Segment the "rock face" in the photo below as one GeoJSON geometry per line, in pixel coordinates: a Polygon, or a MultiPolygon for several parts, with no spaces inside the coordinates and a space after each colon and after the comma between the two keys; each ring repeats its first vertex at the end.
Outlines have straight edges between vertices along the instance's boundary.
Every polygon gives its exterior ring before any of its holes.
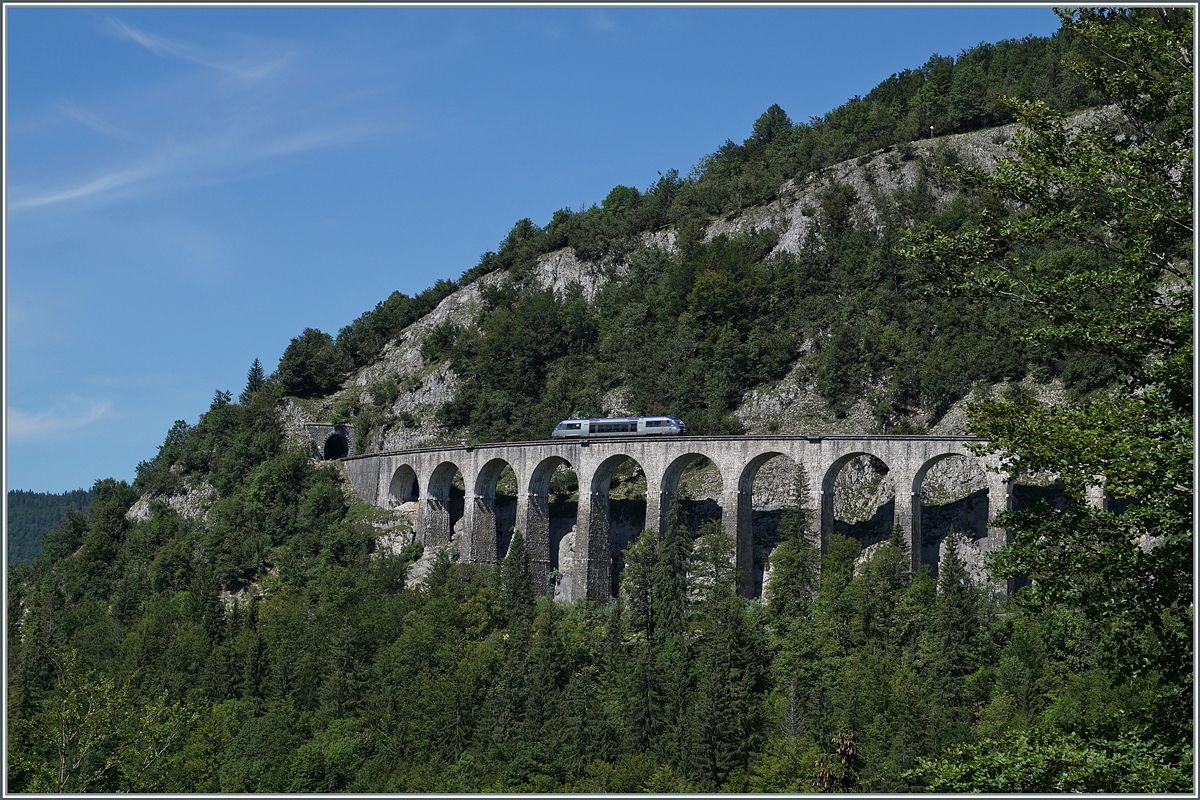
{"type": "Polygon", "coordinates": [[[572,519],[557,518],[551,520],[551,529],[552,557],[560,567],[551,575],[555,600],[570,601],[578,597],[586,596],[586,585],[582,576],[583,564],[577,553],[576,546],[576,529],[572,519]],[[570,523],[569,528],[563,523],[570,523]]]}
{"type": "Polygon", "coordinates": [[[142,495],[126,513],[125,517],[132,522],[148,520],[152,515],[152,505],[156,502],[161,502],[178,513],[182,517],[190,521],[205,521],[208,510],[216,499],[216,491],[209,485],[202,481],[196,482],[185,478],[185,490],[183,494],[169,495],[142,495]]]}
{"type": "MultiPolygon", "coordinates": [[[[466,431],[448,430],[437,424],[437,410],[455,394],[461,380],[446,362],[428,361],[420,350],[432,331],[445,324],[467,329],[476,326],[484,291],[506,279],[502,273],[491,273],[447,296],[433,311],[401,332],[373,363],[362,368],[331,396],[302,404],[286,401],[279,412],[290,430],[312,422],[329,421],[336,407],[350,399],[372,403],[383,385],[395,384],[395,400],[382,410],[384,422],[359,444],[359,454],[458,443],[468,438],[466,431]]],[[[936,166],[962,162],[990,170],[1003,154],[1017,127],[1008,127],[899,145],[832,166],[800,181],[785,182],[772,202],[710,223],[704,239],[771,228],[778,236],[775,252],[800,253],[824,193],[834,186],[849,187],[860,201],[854,207],[860,223],[878,225],[877,200],[896,191],[924,183],[937,201],[949,200],[954,190],[942,180],[936,166]]],[[[867,401],[860,400],[838,418],[817,391],[815,375],[804,361],[817,344],[807,342],[791,372],[778,381],[749,390],[734,413],[749,434],[857,434],[879,432],[867,401]]],[[[867,548],[887,538],[896,489],[889,478],[866,461],[847,465],[835,486],[839,530],[860,539],[867,548]]],[[[949,461],[930,474],[927,484],[926,554],[938,563],[942,538],[951,529],[967,532],[981,528],[977,475],[958,475],[949,461]]],[[[628,257],[591,262],[580,258],[571,247],[541,256],[535,268],[520,279],[530,291],[552,291],[559,297],[576,292],[591,303],[607,283],[628,273],[628,257]]],[[[754,485],[755,567],[759,584],[769,579],[769,555],[775,544],[781,509],[790,501],[797,476],[795,465],[778,458],[764,466],[754,485]]],[[[578,546],[569,520],[551,521],[557,571],[556,596],[573,597],[578,546]]],[[[686,474],[682,485],[698,503],[719,498],[724,488],[715,473],[697,469],[686,474]]],[[[963,435],[967,419],[961,401],[939,419],[914,418],[915,423],[938,435],[963,435]]],[[[603,414],[629,414],[634,403],[620,386],[603,397],[603,414]]],[[[676,251],[675,231],[642,234],[640,246],[676,251]]],[[[630,521],[613,530],[614,558],[619,567],[620,551],[640,530],[630,521]]],[[[379,547],[395,551],[406,543],[401,533],[380,536],[379,547]]],[[[423,575],[437,555],[430,549],[413,569],[413,575],[423,575]]]]}
{"type": "Polygon", "coordinates": [[[1017,130],[1014,124],[984,131],[948,136],[891,147],[831,166],[812,175],[801,185],[790,179],[780,189],[775,203],[745,211],[733,218],[712,223],[706,231],[706,241],[721,235],[732,235],[766,229],[780,230],[780,238],[774,252],[798,253],[812,225],[814,209],[819,206],[822,193],[834,185],[850,187],[861,202],[856,206],[860,222],[878,224],[875,200],[904,188],[910,188],[923,179],[931,189],[935,200],[941,202],[952,198],[952,190],[930,166],[962,162],[990,170],[1007,151],[1006,144],[1017,130]]]}
{"type": "MultiPolygon", "coordinates": [[[[824,192],[834,185],[851,187],[861,202],[855,206],[860,222],[876,225],[876,199],[924,181],[939,202],[952,196],[932,165],[962,162],[989,169],[1003,154],[1016,126],[1007,126],[986,131],[937,138],[885,149],[826,168],[799,184],[793,180],[782,185],[775,201],[711,223],[705,233],[706,239],[770,228],[779,234],[776,252],[798,253],[812,226],[813,214],[824,192]]],[[[286,411],[291,423],[327,421],[339,402],[355,391],[364,402],[374,399],[378,385],[394,380],[400,392],[385,412],[383,428],[375,431],[358,451],[364,453],[459,442],[467,438],[466,432],[447,430],[436,424],[436,411],[455,394],[460,379],[446,363],[427,361],[420,348],[434,328],[448,324],[463,328],[475,327],[484,291],[505,279],[502,273],[490,273],[446,297],[433,311],[411,325],[385,347],[377,360],[361,369],[338,391],[306,411],[293,406],[286,411]]],[[[872,431],[875,424],[866,401],[860,401],[842,418],[834,416],[816,390],[814,376],[799,361],[792,372],[773,386],[761,386],[749,392],[735,413],[750,433],[859,433],[872,431]]],[[[521,280],[532,291],[552,290],[558,297],[577,291],[590,303],[608,282],[627,274],[628,257],[595,261],[583,260],[569,247],[540,257],[534,269],[521,280]]],[[[672,230],[641,234],[640,246],[676,251],[676,236],[672,230]]],[[[630,412],[630,400],[619,387],[604,398],[604,413],[621,414],[630,412]]],[[[958,433],[965,418],[952,412],[941,420],[915,420],[919,423],[937,423],[945,433],[958,433]]],[[[802,349],[801,356],[812,350],[811,341],[802,349]]]]}
{"type": "Polygon", "coordinates": [[[415,525],[419,504],[414,501],[400,504],[396,508],[388,510],[377,509],[382,519],[371,521],[372,526],[381,532],[374,538],[374,552],[387,553],[393,555],[399,555],[401,551],[415,540],[415,525]]]}

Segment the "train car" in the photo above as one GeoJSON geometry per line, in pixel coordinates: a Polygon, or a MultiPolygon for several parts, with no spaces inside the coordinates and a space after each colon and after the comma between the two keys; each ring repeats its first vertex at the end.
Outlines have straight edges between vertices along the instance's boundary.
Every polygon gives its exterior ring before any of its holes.
{"type": "Polygon", "coordinates": [[[551,434],[552,438],[582,438],[602,436],[678,435],[688,432],[686,427],[679,419],[669,416],[645,416],[641,417],[575,419],[564,420],[557,424],[551,434]]]}

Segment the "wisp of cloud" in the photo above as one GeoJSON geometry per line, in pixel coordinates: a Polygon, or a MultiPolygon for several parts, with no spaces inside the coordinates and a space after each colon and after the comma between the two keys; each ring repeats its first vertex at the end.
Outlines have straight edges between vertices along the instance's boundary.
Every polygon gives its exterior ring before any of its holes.
{"type": "Polygon", "coordinates": [[[81,428],[100,420],[108,414],[112,405],[111,401],[90,401],[86,409],[72,411],[59,409],[30,414],[10,407],[7,411],[7,434],[9,439],[15,441],[26,441],[50,438],[56,435],[81,428]]]}

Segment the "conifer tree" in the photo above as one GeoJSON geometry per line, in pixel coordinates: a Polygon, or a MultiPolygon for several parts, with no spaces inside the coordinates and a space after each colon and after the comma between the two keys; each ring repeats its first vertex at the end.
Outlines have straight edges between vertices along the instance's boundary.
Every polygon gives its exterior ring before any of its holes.
{"type": "Polygon", "coordinates": [[[945,553],[940,564],[938,578],[938,597],[934,626],[950,675],[961,678],[973,672],[977,665],[979,654],[976,650],[976,640],[982,627],[980,592],[972,580],[960,553],[963,542],[960,534],[952,531],[944,540],[945,553]]]}
{"type": "Polygon", "coordinates": [[[663,693],[656,667],[655,651],[650,641],[644,640],[636,643],[628,662],[626,677],[621,683],[623,697],[631,743],[638,752],[647,752],[657,747],[663,726],[663,693]]]}
{"type": "Polygon", "coordinates": [[[660,535],[652,529],[646,529],[632,542],[627,546],[623,554],[625,565],[620,582],[621,611],[629,615],[630,627],[648,640],[653,640],[655,636],[654,600],[655,596],[653,579],[657,567],[660,535]]]}
{"type": "Polygon", "coordinates": [[[246,386],[239,397],[239,403],[246,404],[251,400],[255,393],[261,389],[265,382],[265,373],[259,359],[255,358],[247,375],[247,382],[246,386]]]}
{"type": "Polygon", "coordinates": [[[658,551],[655,565],[651,573],[653,588],[653,609],[655,633],[660,641],[670,635],[682,633],[687,604],[688,569],[692,551],[692,540],[680,499],[675,498],[670,507],[664,532],[658,543],[658,551]]]}
{"type": "Polygon", "coordinates": [[[214,394],[213,398],[210,403],[210,411],[216,410],[228,406],[232,400],[232,394],[228,391],[217,389],[214,394]]]}
{"type": "Polygon", "coordinates": [[[532,618],[535,601],[529,558],[522,533],[518,530],[513,534],[508,553],[503,561],[501,571],[501,585],[502,601],[506,614],[511,621],[532,618]]]}
{"type": "Polygon", "coordinates": [[[943,541],[944,550],[937,579],[937,592],[931,622],[920,634],[916,651],[921,673],[938,709],[936,738],[942,745],[965,739],[971,719],[966,692],[966,679],[981,666],[982,652],[983,612],[980,591],[973,583],[960,555],[961,539],[959,534],[952,532],[943,541]]]}
{"type": "Polygon", "coordinates": [[[807,482],[802,467],[794,484],[792,502],[782,510],[778,531],[779,543],[769,557],[771,569],[765,592],[769,611],[778,628],[779,635],[785,635],[790,626],[808,615],[816,592],[820,563],[820,550],[809,537],[809,513],[803,504],[807,493],[807,482]]]}

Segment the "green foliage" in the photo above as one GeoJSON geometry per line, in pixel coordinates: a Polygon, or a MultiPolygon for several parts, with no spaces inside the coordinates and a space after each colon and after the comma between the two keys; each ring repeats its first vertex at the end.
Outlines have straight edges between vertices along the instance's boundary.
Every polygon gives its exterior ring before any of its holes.
{"type": "Polygon", "coordinates": [[[1048,592],[1068,590],[1051,576],[1070,577],[1072,594],[1090,592],[1091,576],[1110,586],[1118,573],[1159,587],[1156,594],[1136,602],[1144,621],[1190,594],[1190,585],[1171,553],[1190,551],[1192,290],[1191,285],[1192,84],[1190,16],[1139,10],[1107,13],[1083,11],[1064,17],[1065,26],[1113,57],[1113,63],[1075,67],[1084,79],[1111,93],[1121,113],[1109,122],[1072,129],[1043,104],[1013,103],[1029,130],[1017,142],[1017,157],[1003,163],[994,177],[973,176],[991,192],[1029,204],[1032,213],[983,218],[976,227],[954,239],[927,234],[915,252],[941,266],[963,283],[982,284],[1042,311],[1029,337],[1060,347],[1104,354],[1121,378],[1120,391],[1074,406],[1043,408],[1026,398],[977,408],[977,425],[1006,457],[1010,472],[1054,469],[1078,497],[1086,485],[1103,481],[1114,498],[1132,503],[1121,515],[1068,511],[1069,520],[1031,514],[1012,522],[1039,539],[1037,518],[1078,542],[1046,558],[1025,546],[1011,558],[1038,559],[1035,572],[1048,592]],[[1061,242],[1062,250],[1039,259],[1027,259],[1019,244],[1044,237],[1061,242]],[[1128,546],[1140,533],[1166,539],[1150,556],[1128,546]],[[1098,538],[1105,565],[1091,563],[1074,548],[1098,538]]]}
{"type": "Polygon", "coordinates": [[[989,175],[963,171],[963,178],[992,198],[969,228],[951,234],[927,227],[915,236],[909,253],[926,264],[935,280],[955,291],[992,293],[1035,312],[1021,335],[1034,345],[1102,363],[1113,379],[1104,392],[1074,395],[1066,404],[1044,405],[1025,395],[972,407],[972,427],[1003,460],[1007,474],[1050,472],[1076,501],[1064,509],[1041,504],[999,518],[1013,539],[993,562],[998,576],[1034,579],[1023,598],[1034,609],[1064,603],[1078,608],[1101,628],[1110,648],[1106,666],[1117,681],[1161,680],[1153,702],[1141,709],[1139,738],[1174,751],[1191,741],[1192,721],[1183,710],[1191,705],[1193,674],[1193,351],[1192,274],[1193,113],[1192,11],[1188,9],[1061,10],[1064,29],[1092,48],[1096,58],[1068,65],[1083,82],[1112,101],[1113,108],[1080,125],[1070,124],[1044,102],[1008,100],[1024,127],[1012,144],[1014,154],[989,175]],[[1083,504],[1089,486],[1105,488],[1113,504],[1109,511],[1083,504]]]}
{"type": "Polygon", "coordinates": [[[584,394],[583,370],[585,355],[596,337],[596,311],[578,295],[558,301],[551,292],[520,292],[511,282],[483,292],[485,310],[478,329],[458,333],[450,352],[450,361],[457,374],[467,377],[454,396],[440,411],[440,420],[450,428],[469,428],[475,436],[487,440],[543,438],[553,425],[581,405],[596,401],[584,394]]]}
{"type": "Polygon", "coordinates": [[[1193,788],[1191,759],[1182,763],[1173,761],[1169,754],[1137,740],[1086,741],[1074,734],[1047,730],[1035,730],[1016,734],[999,741],[988,741],[952,748],[940,759],[923,759],[913,774],[935,792],[1035,793],[1048,792],[1060,793],[1075,792],[1136,793],[1189,792],[1193,788]]]}
{"type": "Polygon", "coordinates": [[[468,282],[465,275],[462,282],[439,280],[432,286],[414,297],[410,297],[400,292],[394,292],[371,311],[366,312],[353,322],[339,331],[335,343],[347,365],[356,368],[371,362],[382,350],[385,345],[405,328],[431,311],[447,296],[468,282]]]}
{"type": "Polygon", "coordinates": [[[422,345],[427,357],[446,357],[463,382],[440,413],[440,422],[452,429],[467,429],[478,440],[540,439],[563,417],[599,415],[603,393],[620,386],[629,393],[634,413],[679,415],[696,433],[731,433],[740,430],[732,412],[741,401],[746,387],[781,378],[795,362],[806,339],[822,343],[821,351],[802,360],[817,367],[817,385],[836,410],[844,411],[874,384],[888,387],[872,398],[884,430],[898,424],[920,404],[941,412],[978,382],[1021,377],[1030,365],[1022,351],[994,346],[1020,324],[1020,314],[1004,314],[998,301],[929,298],[922,295],[917,273],[889,252],[891,243],[898,240],[900,223],[881,234],[858,226],[847,209],[848,195],[836,194],[800,256],[769,255],[777,240],[770,231],[694,244],[674,255],[658,249],[636,253],[629,276],[606,284],[593,305],[578,296],[526,291],[513,274],[485,292],[475,328],[460,329],[448,322],[433,330],[422,345]]]}
{"type": "MultiPolygon", "coordinates": [[[[841,187],[822,203],[821,232],[812,242],[811,277],[828,284],[821,293],[805,293],[811,286],[779,280],[799,267],[783,260],[769,269],[777,279],[748,283],[745,266],[684,256],[665,297],[640,297],[639,275],[613,304],[634,303],[622,324],[640,313],[647,327],[634,333],[604,330],[612,346],[564,352],[551,341],[518,359],[519,378],[534,381],[536,390],[515,393],[488,380],[466,389],[442,419],[469,428],[474,437],[545,435],[544,423],[557,415],[551,409],[592,413],[598,405],[597,382],[608,388],[622,375],[643,382],[665,364],[675,367],[654,386],[639,386],[638,407],[683,414],[697,432],[734,432],[736,425],[727,413],[744,387],[779,377],[804,339],[824,339],[828,330],[840,331],[839,345],[819,366],[821,391],[840,414],[882,375],[902,375],[875,404],[881,428],[897,424],[918,402],[932,401],[939,414],[975,381],[1021,376],[1027,367],[1021,353],[991,345],[1012,330],[1012,322],[971,304],[944,304],[932,310],[915,301],[914,283],[885,263],[897,230],[878,236],[855,226],[849,213],[857,199],[841,187]],[[848,303],[844,281],[826,281],[833,261],[854,274],[858,297],[848,303]],[[546,407],[501,421],[505,405],[524,408],[528,400],[545,395],[546,407]],[[863,318],[864,307],[896,310],[880,325],[863,318]],[[876,288],[890,284],[899,297],[873,296],[876,288]],[[729,302],[748,290],[747,303],[729,302]],[[682,291],[685,307],[669,296],[682,291]]],[[[1080,52],[1078,37],[1067,29],[1054,36],[978,45],[954,58],[935,56],[921,68],[897,73],[868,93],[808,122],[794,123],[777,104],[767,109],[741,144],[728,141],[684,178],[672,168],[646,189],[615,186],[598,207],[558,210],[544,228],[525,218],[456,282],[443,280],[413,298],[397,292],[339,332],[335,341],[311,328],[292,341],[275,375],[286,393],[304,395],[331,392],[349,372],[373,361],[385,344],[454,291],[489,273],[504,271],[519,284],[544,254],[570,246],[581,259],[602,260],[638,255],[642,235],[672,227],[684,252],[700,242],[705,225],[715,218],[772,202],[787,180],[805,181],[833,163],[897,147],[903,161],[913,157],[910,141],[927,136],[931,124],[939,135],[978,129],[1013,120],[1003,95],[1042,100],[1064,113],[1099,103],[1102,98],[1059,62],[1080,52]]],[[[461,377],[492,354],[475,339],[458,344],[452,323],[444,323],[421,345],[426,359],[449,357],[461,377]]],[[[544,309],[531,302],[494,328],[562,336],[561,319],[543,325],[530,315],[544,309]]],[[[895,223],[923,222],[934,210],[928,191],[923,187],[897,204],[895,223]]],[[[941,163],[951,163],[953,155],[942,150],[941,163]]]]}
{"type": "Polygon", "coordinates": [[[80,489],[59,494],[14,490],[9,490],[7,494],[7,555],[9,567],[32,562],[42,551],[44,538],[48,531],[53,530],[70,511],[85,511],[94,496],[90,490],[80,489]]]}
{"type": "Polygon", "coordinates": [[[249,402],[255,394],[265,385],[266,379],[265,373],[259,359],[255,358],[247,374],[247,382],[246,386],[239,397],[239,402],[245,404],[249,402]]]}
{"type": "Polygon", "coordinates": [[[306,328],[301,335],[292,339],[281,358],[274,376],[285,393],[302,396],[327,393],[338,386],[351,367],[351,363],[346,357],[344,351],[336,347],[331,336],[314,328],[306,328]]]}
{"type": "MultiPolygon", "coordinates": [[[[1060,609],[1038,616],[996,616],[988,598],[969,581],[950,543],[936,582],[925,569],[912,577],[900,538],[878,545],[863,559],[858,542],[835,536],[822,559],[805,535],[806,513],[799,503],[786,510],[767,606],[737,596],[732,541],[717,522],[693,525],[676,502],[664,534],[646,531],[627,548],[620,600],[609,605],[559,604],[533,594],[523,539],[518,533],[498,569],[438,561],[423,585],[405,586],[404,571],[423,549],[416,542],[397,556],[367,553],[369,526],[347,508],[335,471],[314,468],[303,453],[281,449],[252,462],[244,480],[216,503],[204,525],[189,523],[160,504],[140,523],[124,518],[136,495],[126,484],[100,481],[90,515],[71,518],[47,543],[47,553],[10,583],[9,653],[10,787],[54,788],[61,717],[91,706],[96,712],[63,747],[83,755],[63,786],[111,790],[236,792],[705,791],[810,791],[822,781],[874,791],[901,791],[949,780],[988,786],[985,767],[948,778],[938,758],[987,734],[1012,736],[1040,725],[1058,726],[1085,743],[1087,786],[1135,786],[1180,786],[1185,755],[1132,743],[1139,728],[1111,720],[1135,720],[1154,705],[1159,684],[1147,679],[1126,688],[1105,683],[1099,665],[1110,643],[1077,614],[1060,609]],[[58,669],[52,654],[70,652],[75,666],[58,669]],[[856,756],[838,753],[851,735],[856,756]]],[[[175,451],[185,454],[220,428],[234,442],[259,424],[233,403],[208,411],[175,451]]]]}
{"type": "Polygon", "coordinates": [[[823,116],[794,125],[779,106],[772,106],[755,122],[751,136],[740,145],[730,141],[700,164],[695,179],[676,193],[675,208],[691,208],[712,214],[727,213],[771,201],[779,187],[789,178],[801,180],[835,163],[898,145],[904,158],[904,143],[934,134],[960,133],[1012,122],[1013,116],[1000,99],[1004,95],[1039,99],[1064,112],[1100,103],[1100,97],[1060,63],[1062,59],[1077,52],[1080,46],[1069,30],[1048,39],[1032,38],[981,45],[963,52],[957,59],[934,55],[922,68],[896,73],[864,96],[855,98],[823,116]]]}
{"type": "Polygon", "coordinates": [[[525,618],[532,614],[534,606],[534,597],[529,558],[522,533],[516,530],[511,540],[508,553],[501,564],[501,600],[504,608],[513,620],[525,618]]]}
{"type": "Polygon", "coordinates": [[[152,791],[162,783],[161,758],[177,745],[182,733],[198,716],[182,703],[167,704],[165,698],[156,698],[131,706],[129,679],[119,686],[110,678],[87,669],[72,651],[47,653],[59,676],[54,692],[44,701],[45,712],[32,719],[10,719],[17,745],[10,739],[11,768],[9,786],[19,791],[46,792],[127,791],[132,788],[152,791]],[[49,755],[45,761],[31,755],[49,755]]]}

